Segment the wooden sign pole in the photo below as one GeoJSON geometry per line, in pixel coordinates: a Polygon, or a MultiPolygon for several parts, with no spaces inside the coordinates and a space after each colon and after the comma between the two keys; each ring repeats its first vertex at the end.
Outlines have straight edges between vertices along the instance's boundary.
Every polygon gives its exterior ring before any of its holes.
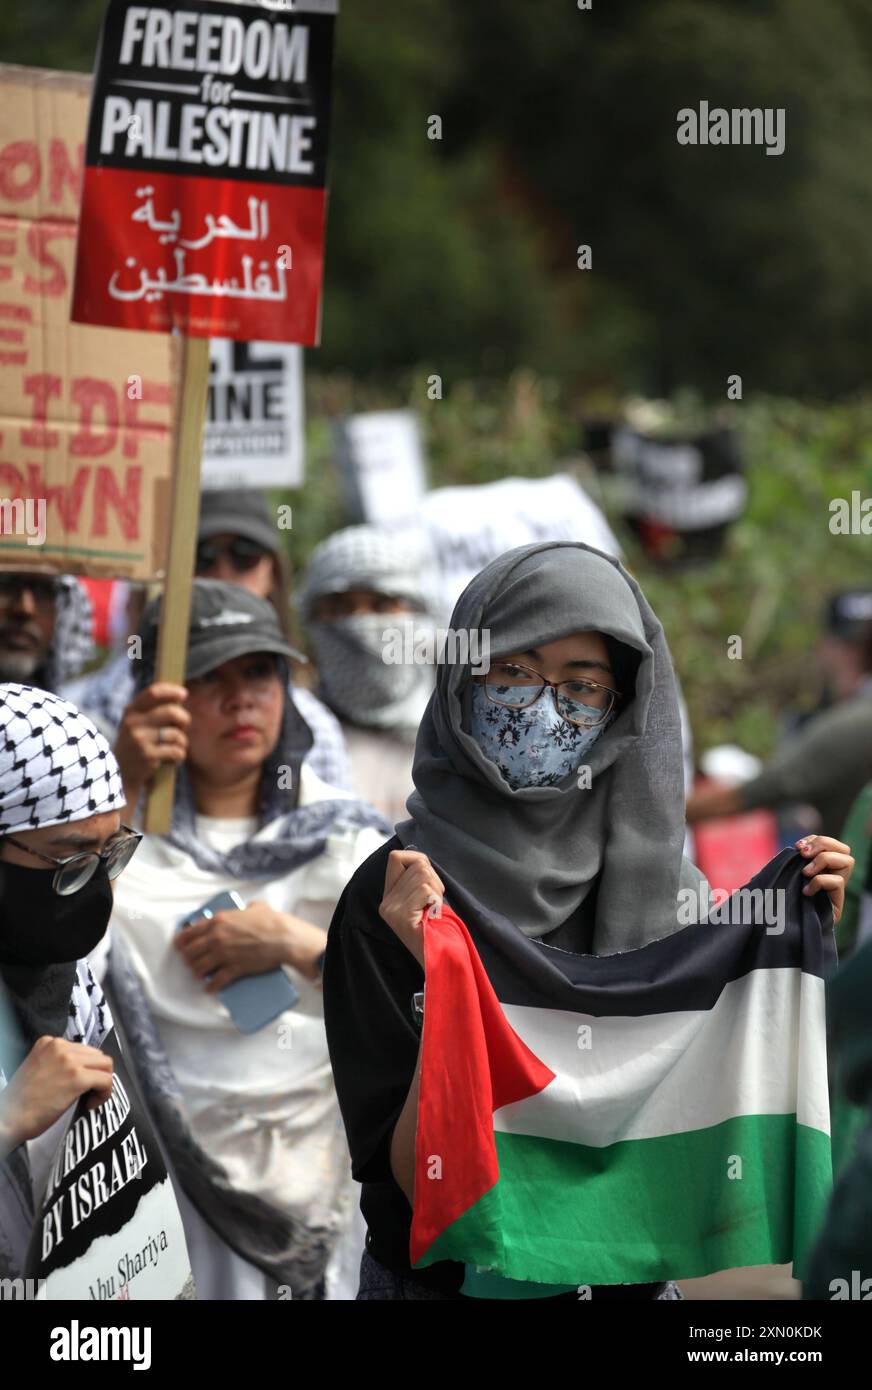
{"type": "MultiPolygon", "coordinates": [[[[183,336],[179,418],[175,441],[168,563],[161,603],[155,679],[182,685],[185,675],[200,496],[200,470],[209,374],[209,339],[183,336]]],[[[146,833],[165,834],[170,828],[176,769],[174,764],[163,764],[155,775],[148,792],[143,823],[146,833]]]]}

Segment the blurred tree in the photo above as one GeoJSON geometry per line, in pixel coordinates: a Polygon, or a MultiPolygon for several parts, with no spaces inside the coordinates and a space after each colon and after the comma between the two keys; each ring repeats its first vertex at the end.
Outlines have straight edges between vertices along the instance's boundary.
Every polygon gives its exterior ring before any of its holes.
{"type": "MultiPolygon", "coordinates": [[[[686,383],[723,400],[729,373],[741,373],[745,388],[832,397],[866,383],[872,298],[872,259],[867,250],[872,200],[872,6],[862,0],[767,0],[612,0],[582,12],[573,0],[496,0],[484,7],[461,0],[368,0],[365,6],[346,3],[338,22],[323,345],[312,364],[384,380],[404,368],[424,366],[450,380],[471,374],[497,376],[523,364],[591,389],[614,384],[662,394],[686,383]],[[785,108],[786,152],[773,158],[761,147],[679,146],[676,113],[705,99],[712,105],[785,108]],[[577,269],[576,246],[593,246],[593,270],[577,269]],[[430,116],[442,119],[442,139],[428,139],[430,116]]],[[[31,0],[0,11],[0,50],[7,61],[86,70],[92,66],[103,0],[31,0]]]]}
{"type": "Polygon", "coordinates": [[[861,0],[828,0],[824,28],[819,0],[624,0],[580,13],[569,0],[554,6],[463,7],[463,51],[477,56],[476,80],[462,87],[463,125],[472,140],[498,134],[546,201],[563,212],[577,235],[560,248],[560,271],[579,240],[594,246],[594,282],[602,287],[583,324],[608,315],[614,298],[629,299],[646,324],[646,335],[624,361],[627,377],[662,393],[688,381],[724,398],[727,374],[740,372],[747,386],[818,395],[855,388],[867,381],[872,280],[868,235],[872,202],[872,9],[861,0]],[[727,107],[784,107],[786,152],[769,157],[760,146],[681,146],[676,141],[677,111],[703,101],[727,107]]]}

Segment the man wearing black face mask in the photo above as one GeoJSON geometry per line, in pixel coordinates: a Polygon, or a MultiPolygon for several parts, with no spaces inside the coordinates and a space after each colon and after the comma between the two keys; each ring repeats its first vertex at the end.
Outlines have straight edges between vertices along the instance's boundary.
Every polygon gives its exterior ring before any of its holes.
{"type": "Polygon", "coordinates": [[[75,707],[42,690],[10,684],[0,686],[0,984],[7,1026],[0,1038],[0,1277],[19,1277],[30,1234],[34,1194],[40,1190],[68,1109],[81,1095],[93,1091],[92,1108],[108,1099],[112,1083],[112,1060],[98,1049],[112,1021],[86,958],[104,935],[112,909],[112,881],[128,862],[141,837],[121,825],[120,816],[125,800],[116,761],[105,739],[75,707]]]}

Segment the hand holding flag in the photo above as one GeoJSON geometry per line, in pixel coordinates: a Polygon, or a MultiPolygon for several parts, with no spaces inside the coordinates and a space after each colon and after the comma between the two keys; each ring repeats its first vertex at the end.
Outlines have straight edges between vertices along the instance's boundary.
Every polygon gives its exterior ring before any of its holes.
{"type": "Polygon", "coordinates": [[[420,964],[424,967],[423,928],[424,914],[427,910],[431,919],[441,914],[444,886],[426,855],[413,850],[391,851],[388,857],[383,898],[379,907],[380,915],[420,964]]]}
{"type": "Polygon", "coordinates": [[[796,842],[796,847],[808,861],[802,872],[810,879],[802,891],[807,896],[812,896],[820,891],[826,891],[830,898],[834,924],[838,923],[843,911],[846,884],[852,873],[854,862],[849,846],[833,838],[820,835],[809,835],[796,842]]]}

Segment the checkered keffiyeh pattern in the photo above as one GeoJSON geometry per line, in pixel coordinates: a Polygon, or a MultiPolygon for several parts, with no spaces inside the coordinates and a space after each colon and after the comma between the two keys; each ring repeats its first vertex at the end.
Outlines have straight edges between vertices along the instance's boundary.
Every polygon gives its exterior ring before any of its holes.
{"type": "Polygon", "coordinates": [[[126,803],[118,766],[108,743],[92,722],[70,703],[41,689],[10,683],[0,685],[0,835],[88,818],[92,815],[122,809],[126,803]]]}
{"type": "Polygon", "coordinates": [[[76,676],[92,660],[94,653],[93,624],[93,609],[90,598],[83,584],[74,576],[59,576],[56,581],[55,620],[54,634],[47,656],[45,668],[42,678],[50,689],[57,690],[60,685],[76,676]]]}
{"type": "Polygon", "coordinates": [[[299,603],[305,618],[309,618],[316,600],[323,595],[355,588],[369,589],[405,600],[422,609],[430,607],[422,555],[423,539],[418,535],[389,531],[369,524],[345,528],[330,535],[315,548],[309,562],[299,603]]]}

